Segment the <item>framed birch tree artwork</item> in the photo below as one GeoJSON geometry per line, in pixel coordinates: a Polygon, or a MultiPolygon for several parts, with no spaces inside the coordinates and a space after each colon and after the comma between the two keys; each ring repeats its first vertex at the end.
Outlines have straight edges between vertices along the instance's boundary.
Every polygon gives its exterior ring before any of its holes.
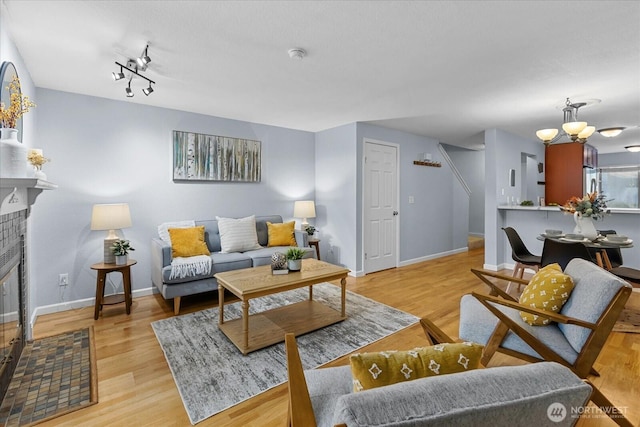
{"type": "Polygon", "coordinates": [[[223,181],[246,182],[261,182],[261,141],[177,131],[173,130],[173,181],[223,181]]]}

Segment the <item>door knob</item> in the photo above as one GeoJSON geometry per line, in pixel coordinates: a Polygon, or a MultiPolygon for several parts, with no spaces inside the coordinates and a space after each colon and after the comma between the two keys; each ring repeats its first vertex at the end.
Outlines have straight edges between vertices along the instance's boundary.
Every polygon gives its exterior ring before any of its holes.
{"type": "Polygon", "coordinates": [[[400,213],[397,211],[393,211],[393,215],[396,216],[400,213]]]}

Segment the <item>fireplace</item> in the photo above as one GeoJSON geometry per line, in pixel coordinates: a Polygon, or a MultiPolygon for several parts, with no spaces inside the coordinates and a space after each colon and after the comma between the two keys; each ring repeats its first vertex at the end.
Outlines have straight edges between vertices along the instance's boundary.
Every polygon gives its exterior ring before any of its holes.
{"type": "Polygon", "coordinates": [[[40,193],[46,189],[56,189],[56,185],[42,180],[22,178],[0,179],[0,365],[0,401],[2,401],[18,362],[26,339],[31,335],[28,326],[28,308],[27,304],[29,288],[28,273],[28,252],[25,244],[27,235],[27,220],[31,207],[40,193]]]}
{"type": "Polygon", "coordinates": [[[4,397],[26,340],[26,330],[23,326],[26,322],[27,313],[26,304],[26,293],[28,289],[25,258],[26,210],[8,214],[0,215],[0,228],[2,232],[0,239],[0,400],[4,397]]]}

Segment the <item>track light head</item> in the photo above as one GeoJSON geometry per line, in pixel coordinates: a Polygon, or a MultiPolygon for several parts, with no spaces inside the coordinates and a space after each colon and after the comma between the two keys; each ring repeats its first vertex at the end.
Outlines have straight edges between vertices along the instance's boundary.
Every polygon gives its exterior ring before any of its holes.
{"type": "Polygon", "coordinates": [[[148,87],[149,88],[145,88],[142,90],[145,95],[147,96],[153,92],[154,90],[151,85],[151,82],[148,87]]]}
{"type": "Polygon", "coordinates": [[[128,97],[132,97],[134,96],[133,92],[131,88],[131,80],[130,78],[129,83],[127,88],[125,88],[126,96],[128,97]]]}
{"type": "Polygon", "coordinates": [[[141,69],[145,70],[147,66],[151,61],[150,57],[148,55],[148,45],[147,45],[144,50],[140,57],[136,58],[136,62],[141,69]]]}
{"type": "Polygon", "coordinates": [[[121,72],[114,72],[113,71],[112,76],[115,82],[116,81],[117,81],[124,78],[125,76],[123,72],[123,68],[121,66],[120,71],[121,72]]]}

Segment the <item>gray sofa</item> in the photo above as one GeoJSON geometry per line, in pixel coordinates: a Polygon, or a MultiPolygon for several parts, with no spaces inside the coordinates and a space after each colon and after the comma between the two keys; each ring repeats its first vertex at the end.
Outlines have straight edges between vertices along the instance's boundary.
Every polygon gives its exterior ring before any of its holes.
{"type": "MultiPolygon", "coordinates": [[[[165,299],[174,299],[174,315],[179,313],[181,297],[209,291],[217,290],[217,281],[212,275],[221,272],[270,264],[272,254],[276,252],[286,252],[287,246],[268,247],[268,237],[267,222],[276,223],[283,223],[282,217],[278,215],[270,216],[255,216],[258,242],[264,248],[243,252],[221,253],[220,237],[217,220],[208,220],[196,221],[196,226],[204,225],[205,229],[205,238],[213,263],[211,273],[206,275],[196,275],[183,278],[170,278],[172,255],[172,250],[170,245],[158,237],[152,239],[151,246],[151,272],[152,282],[158,289],[165,299]]],[[[295,236],[298,246],[304,249],[306,253],[304,258],[316,258],[315,250],[309,246],[307,233],[299,230],[295,230],[295,236]]]]}

